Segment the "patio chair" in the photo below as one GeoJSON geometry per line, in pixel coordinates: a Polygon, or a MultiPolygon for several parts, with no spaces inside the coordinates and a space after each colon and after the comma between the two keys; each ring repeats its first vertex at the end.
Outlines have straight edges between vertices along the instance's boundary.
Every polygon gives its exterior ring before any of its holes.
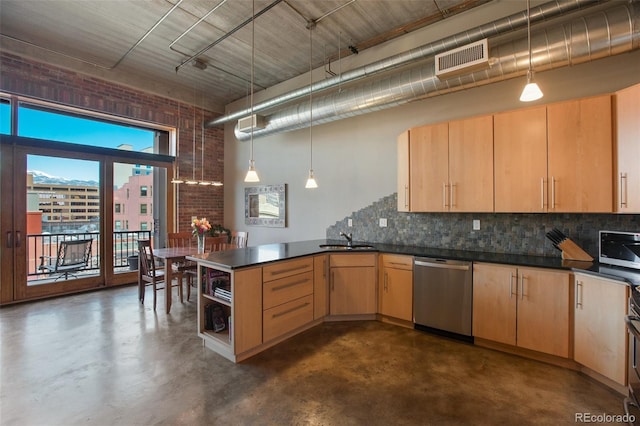
{"type": "Polygon", "coordinates": [[[70,275],[76,277],[74,273],[87,268],[91,257],[91,253],[92,239],[83,239],[79,240],[72,240],[62,241],[58,243],[58,251],[56,257],[44,255],[40,256],[40,264],[38,269],[51,274],[60,274],[56,279],[56,281],[62,277],[67,280],[70,275]]]}

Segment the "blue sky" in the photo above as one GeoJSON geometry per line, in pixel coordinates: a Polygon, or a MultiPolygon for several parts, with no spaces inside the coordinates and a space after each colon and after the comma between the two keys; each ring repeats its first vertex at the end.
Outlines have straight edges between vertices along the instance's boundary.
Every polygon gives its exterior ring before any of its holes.
{"type": "MultiPolygon", "coordinates": [[[[114,148],[122,144],[131,144],[135,152],[153,146],[154,135],[152,131],[57,114],[21,107],[18,112],[19,121],[18,128],[18,135],[28,137],[89,145],[94,146],[114,148]]],[[[31,155],[28,160],[28,170],[40,170],[48,175],[70,179],[93,180],[98,181],[98,167],[97,162],[77,160],[73,160],[31,155]]],[[[0,133],[8,134],[10,126],[10,109],[8,104],[0,104],[0,133]]]]}

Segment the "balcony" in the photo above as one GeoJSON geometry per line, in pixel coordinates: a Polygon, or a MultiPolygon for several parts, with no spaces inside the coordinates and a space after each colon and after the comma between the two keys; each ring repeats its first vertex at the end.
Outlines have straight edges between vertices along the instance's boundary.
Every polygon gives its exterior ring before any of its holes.
{"type": "MultiPolygon", "coordinates": [[[[100,232],[81,232],[79,233],[53,233],[33,234],[27,235],[27,275],[28,285],[38,284],[39,281],[51,281],[52,277],[48,274],[42,272],[39,268],[42,256],[57,256],[59,242],[67,240],[88,239],[93,239],[89,267],[80,271],[80,275],[98,274],[100,266],[100,232]]],[[[114,273],[120,273],[130,271],[128,257],[137,255],[137,240],[142,239],[151,239],[151,231],[115,231],[113,235],[113,248],[114,254],[113,263],[114,273]]]]}

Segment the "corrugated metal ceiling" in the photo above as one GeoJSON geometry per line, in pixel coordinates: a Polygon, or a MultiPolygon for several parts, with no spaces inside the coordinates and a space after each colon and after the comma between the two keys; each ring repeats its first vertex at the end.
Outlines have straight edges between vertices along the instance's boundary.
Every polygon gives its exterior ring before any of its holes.
{"type": "MultiPolygon", "coordinates": [[[[83,70],[114,81],[144,79],[178,90],[190,90],[205,94],[209,105],[221,112],[228,103],[246,96],[249,90],[251,55],[251,26],[252,2],[248,0],[100,0],[52,0],[44,1],[2,0],[0,4],[0,33],[4,48],[24,45],[36,57],[40,51],[43,59],[59,57],[83,70]],[[208,65],[206,70],[201,70],[184,61],[213,44],[199,59],[208,65]],[[184,33],[197,22],[191,31],[184,33]]],[[[309,38],[306,21],[318,21],[313,34],[313,68],[338,58],[338,39],[342,40],[340,57],[353,54],[350,45],[361,51],[408,32],[487,2],[487,0],[255,0],[256,14],[268,7],[255,21],[255,89],[267,88],[307,72],[309,68],[309,38]]]]}

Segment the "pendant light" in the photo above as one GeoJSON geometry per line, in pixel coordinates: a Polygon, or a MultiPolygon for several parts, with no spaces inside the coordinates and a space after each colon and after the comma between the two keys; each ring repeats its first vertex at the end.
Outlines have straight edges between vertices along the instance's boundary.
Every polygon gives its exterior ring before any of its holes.
{"type": "Polygon", "coordinates": [[[204,180],[204,169],[205,171],[204,162],[204,146],[205,138],[204,115],[204,90],[201,97],[201,155],[201,180],[197,183],[202,186],[207,186],[212,185],[213,182],[204,180]]]}
{"type": "MultiPolygon", "coordinates": [[[[255,45],[255,0],[252,0],[252,30],[251,53],[251,78],[250,99],[251,109],[250,114],[252,121],[254,113],[253,111],[254,105],[253,95],[254,93],[254,67],[255,45]]],[[[253,153],[253,141],[254,127],[252,122],[250,137],[250,164],[249,169],[245,177],[244,182],[251,183],[259,182],[260,180],[256,171],[253,153]]]]}
{"type": "Polygon", "coordinates": [[[199,182],[195,178],[195,172],[196,160],[195,153],[196,131],[196,115],[195,98],[194,96],[193,119],[193,131],[192,154],[192,179],[187,179],[184,184],[191,185],[195,185],[199,182]]]}
{"type": "Polygon", "coordinates": [[[178,165],[179,157],[179,145],[180,137],[179,139],[180,127],[180,104],[178,101],[178,117],[176,133],[176,157],[174,170],[175,172],[174,177],[171,181],[172,184],[181,184],[185,181],[179,177],[179,163],[178,165]]]}
{"type": "Polygon", "coordinates": [[[313,91],[312,84],[313,86],[313,78],[312,73],[313,69],[312,64],[312,31],[315,26],[315,22],[310,22],[307,27],[309,28],[310,50],[310,71],[309,73],[310,77],[309,94],[309,128],[310,150],[310,164],[309,175],[306,183],[305,188],[310,189],[314,189],[318,187],[317,183],[314,176],[313,165],[313,152],[312,129],[313,116],[312,113],[313,91]]]}
{"type": "Polygon", "coordinates": [[[520,99],[521,102],[528,102],[532,101],[537,100],[543,97],[543,94],[534,79],[534,73],[532,65],[532,52],[531,45],[530,22],[530,0],[527,0],[527,29],[528,47],[528,51],[529,55],[528,60],[527,83],[522,92],[520,99]]]}

